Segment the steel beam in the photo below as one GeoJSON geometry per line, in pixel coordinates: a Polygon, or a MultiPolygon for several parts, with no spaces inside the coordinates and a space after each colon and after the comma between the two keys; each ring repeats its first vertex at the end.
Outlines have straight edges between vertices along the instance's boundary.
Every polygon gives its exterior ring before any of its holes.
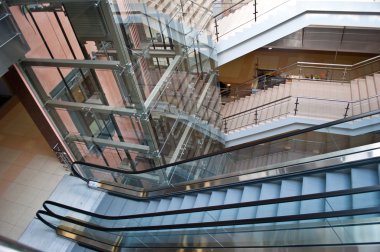
{"type": "MultiPolygon", "coordinates": [[[[173,154],[169,163],[173,163],[176,162],[178,157],[181,153],[182,148],[185,142],[188,137],[190,131],[192,127],[192,123],[190,121],[186,126],[185,130],[183,132],[181,137],[173,154]]],[[[170,167],[169,170],[170,170],[174,167],[170,167]]]]}
{"type": "MultiPolygon", "coordinates": [[[[144,104],[145,97],[140,88],[139,83],[135,75],[132,62],[129,55],[126,44],[121,31],[121,27],[116,22],[115,18],[121,18],[114,16],[114,12],[117,11],[117,4],[109,0],[101,0],[98,5],[103,14],[108,27],[113,46],[117,53],[117,58],[125,69],[124,71],[121,71],[120,76],[124,83],[124,85],[121,90],[123,97],[129,97],[131,103],[135,105],[135,107],[139,113],[147,113],[144,104]],[[126,88],[127,93],[124,92],[126,88]]],[[[143,131],[146,142],[152,152],[158,153],[159,146],[155,131],[156,130],[152,127],[149,116],[143,120],[140,120],[140,124],[143,131]]],[[[164,161],[161,157],[154,158],[155,165],[162,165],[164,161]]]]}
{"type": "Polygon", "coordinates": [[[198,110],[201,106],[207,94],[208,90],[213,83],[216,79],[215,80],[216,74],[214,73],[212,73],[202,92],[199,99],[198,98],[197,107],[198,110]]]}
{"type": "Polygon", "coordinates": [[[28,58],[30,59],[25,59],[20,63],[24,66],[36,66],[57,67],[82,68],[97,69],[101,69],[120,70],[121,69],[119,61],[112,61],[90,60],[86,60],[64,59],[42,59],[40,58],[36,59],[32,59],[28,58]]]}
{"type": "MultiPolygon", "coordinates": [[[[148,51],[149,56],[156,58],[173,58],[177,55],[175,51],[169,50],[150,49],[146,51],[148,51]]],[[[111,49],[109,50],[100,50],[96,52],[96,54],[101,55],[106,54],[114,56],[118,55],[117,54],[116,50],[111,49]]],[[[139,49],[131,49],[132,53],[133,54],[138,55],[142,55],[144,51],[145,50],[139,49]]]]}
{"type": "MultiPolygon", "coordinates": [[[[27,0],[29,1],[21,0],[5,0],[8,6],[23,5],[27,4],[31,5],[35,4],[52,3],[60,3],[58,4],[69,2],[78,2],[78,0],[42,0],[27,0]]],[[[91,2],[97,2],[95,1],[88,1],[91,2]]]]}
{"type": "Polygon", "coordinates": [[[86,136],[74,135],[69,134],[64,139],[70,142],[73,142],[77,141],[87,143],[92,143],[96,144],[100,146],[118,148],[128,150],[136,151],[140,153],[147,153],[151,152],[149,146],[137,144],[122,142],[118,142],[116,141],[99,138],[86,136]]]}
{"type": "Polygon", "coordinates": [[[104,114],[115,114],[119,115],[136,116],[137,113],[136,109],[125,108],[115,107],[104,105],[94,104],[82,103],[63,101],[47,100],[46,105],[51,107],[58,108],[64,108],[66,109],[79,111],[83,110],[87,111],[91,111],[104,114]]]}
{"type": "Polygon", "coordinates": [[[162,89],[163,88],[164,88],[168,78],[175,68],[181,61],[182,57],[178,55],[173,59],[173,60],[160,79],[157,83],[147,99],[146,100],[144,104],[145,108],[147,109],[151,106],[153,101],[159,94],[162,89]]]}

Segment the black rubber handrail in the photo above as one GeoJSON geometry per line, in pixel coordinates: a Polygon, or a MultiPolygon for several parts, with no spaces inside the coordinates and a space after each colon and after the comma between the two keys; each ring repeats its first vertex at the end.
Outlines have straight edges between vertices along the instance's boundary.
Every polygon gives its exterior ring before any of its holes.
{"type": "Polygon", "coordinates": [[[335,191],[311,194],[286,197],[262,200],[236,203],[203,207],[184,209],[174,210],[161,212],[157,212],[138,214],[128,215],[112,216],[99,214],[92,212],[87,211],[56,202],[47,200],[43,204],[43,208],[49,213],[60,215],[49,208],[48,205],[56,206],[64,209],[72,211],[89,216],[102,219],[111,220],[125,220],[130,219],[152,217],[191,213],[230,209],[248,207],[263,205],[267,205],[299,201],[317,199],[324,199],[326,198],[342,196],[380,191],[380,184],[375,186],[371,186],[358,188],[339,190],[335,191]]]}
{"type": "Polygon", "coordinates": [[[190,229],[199,228],[227,226],[236,226],[254,224],[272,223],[316,219],[335,218],[339,217],[363,215],[380,213],[380,206],[356,209],[335,211],[303,214],[280,216],[256,218],[243,219],[218,221],[191,223],[175,224],[164,225],[148,226],[126,227],[104,227],[79,220],[47,212],[43,210],[39,210],[36,214],[37,218],[42,221],[50,227],[55,226],[52,224],[41,216],[44,215],[77,225],[95,230],[106,232],[135,231],[149,231],[162,230],[183,229],[188,228],[190,229]]]}
{"type": "Polygon", "coordinates": [[[100,165],[87,163],[86,162],[76,161],[72,163],[71,167],[73,174],[77,176],[87,182],[91,180],[85,178],[76,170],[75,165],[80,165],[91,166],[100,169],[108,171],[115,172],[122,174],[141,174],[166,168],[199,160],[231,152],[250,147],[291,137],[301,134],[317,130],[352,121],[375,115],[380,113],[380,109],[372,111],[353,116],[340,119],[322,124],[313,126],[303,129],[293,131],[279,135],[277,135],[262,139],[226,148],[222,150],[207,154],[187,159],[144,170],[138,171],[128,171],[115,168],[108,167],[100,165]]]}

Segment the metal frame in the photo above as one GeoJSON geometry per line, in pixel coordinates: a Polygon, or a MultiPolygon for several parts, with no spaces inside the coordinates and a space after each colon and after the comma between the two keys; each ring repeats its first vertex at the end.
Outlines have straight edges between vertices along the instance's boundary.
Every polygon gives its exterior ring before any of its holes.
{"type": "MultiPolygon", "coordinates": [[[[113,45],[117,52],[117,57],[121,65],[125,68],[121,73],[121,77],[124,81],[128,94],[126,94],[123,86],[120,91],[124,97],[130,97],[132,103],[140,114],[146,114],[146,109],[144,105],[144,97],[139,87],[137,79],[134,73],[131,60],[120,27],[115,23],[114,10],[118,11],[116,5],[113,5],[112,1],[106,0],[100,1],[98,6],[104,17],[108,27],[113,45]]],[[[155,131],[150,122],[151,118],[148,117],[144,120],[140,120],[141,125],[147,145],[153,153],[158,153],[159,145],[155,131]]],[[[154,158],[155,165],[160,165],[164,163],[164,159],[158,156],[154,158]]]]}
{"type": "Polygon", "coordinates": [[[77,141],[87,143],[93,143],[100,146],[111,147],[129,150],[137,151],[141,153],[147,153],[151,152],[149,146],[139,144],[135,144],[123,142],[119,142],[93,137],[85,136],[73,135],[69,134],[64,138],[69,142],[73,142],[77,141]]]}
{"type": "Polygon", "coordinates": [[[37,58],[39,59],[27,58],[29,59],[25,59],[20,63],[24,66],[35,66],[56,67],[60,67],[79,68],[100,69],[121,70],[122,68],[119,61],[113,61],[91,60],[86,60],[64,59],[52,59],[46,58],[48,59],[37,58]]]}
{"type": "Polygon", "coordinates": [[[114,114],[119,115],[134,116],[138,116],[137,111],[136,109],[128,108],[112,107],[112,106],[93,104],[84,103],[72,102],[64,101],[48,100],[45,104],[46,106],[56,108],[64,108],[69,110],[82,111],[90,111],[105,114],[114,114]]]}
{"type": "MultiPolygon", "coordinates": [[[[229,185],[253,180],[260,181],[268,180],[280,175],[294,176],[311,170],[316,171],[330,165],[334,169],[351,162],[364,163],[375,158],[380,159],[380,142],[368,145],[325,154],[311,157],[300,160],[296,160],[264,167],[259,170],[251,171],[247,170],[243,175],[239,172],[217,176],[196,181],[192,183],[181,183],[149,191],[144,191],[139,188],[129,186],[125,187],[117,184],[107,184],[104,182],[96,184],[97,187],[134,198],[141,199],[141,198],[158,197],[165,195],[177,194],[184,191],[197,191],[205,188],[218,187],[224,187],[229,185]]],[[[256,141],[235,146],[213,153],[181,161],[142,171],[130,172],[97,165],[90,165],[98,169],[106,170],[123,174],[136,174],[158,170],[206,158],[257,145],[290,137],[304,133],[330,127],[339,124],[378,114],[380,114],[380,109],[372,112],[368,112],[358,116],[354,116],[299,130],[256,141]]],[[[88,183],[89,180],[81,176],[75,167],[76,164],[83,165],[89,165],[81,162],[74,162],[72,166],[73,173],[88,183]]]]}
{"type": "Polygon", "coordinates": [[[178,55],[173,59],[173,60],[160,79],[157,83],[154,88],[151,92],[149,96],[146,100],[144,104],[145,108],[149,108],[154,99],[158,96],[161,89],[165,88],[165,84],[166,85],[171,74],[178,65],[179,64],[181,63],[182,57],[178,55]]]}

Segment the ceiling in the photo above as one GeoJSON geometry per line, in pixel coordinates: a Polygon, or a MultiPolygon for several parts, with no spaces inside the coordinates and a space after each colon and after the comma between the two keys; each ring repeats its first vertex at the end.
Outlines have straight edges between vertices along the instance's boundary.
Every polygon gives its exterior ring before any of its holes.
{"type": "Polygon", "coordinates": [[[376,54],[380,53],[380,29],[356,28],[348,27],[350,28],[342,27],[306,27],[300,30],[267,45],[266,48],[293,49],[315,50],[332,51],[365,53],[372,53],[376,54]]]}

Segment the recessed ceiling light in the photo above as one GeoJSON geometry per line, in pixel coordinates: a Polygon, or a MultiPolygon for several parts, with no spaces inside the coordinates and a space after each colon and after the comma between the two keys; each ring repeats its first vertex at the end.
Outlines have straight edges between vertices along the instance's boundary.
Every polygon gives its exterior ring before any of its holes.
{"type": "Polygon", "coordinates": [[[274,48],[270,47],[269,46],[268,50],[272,50],[274,48]]]}

